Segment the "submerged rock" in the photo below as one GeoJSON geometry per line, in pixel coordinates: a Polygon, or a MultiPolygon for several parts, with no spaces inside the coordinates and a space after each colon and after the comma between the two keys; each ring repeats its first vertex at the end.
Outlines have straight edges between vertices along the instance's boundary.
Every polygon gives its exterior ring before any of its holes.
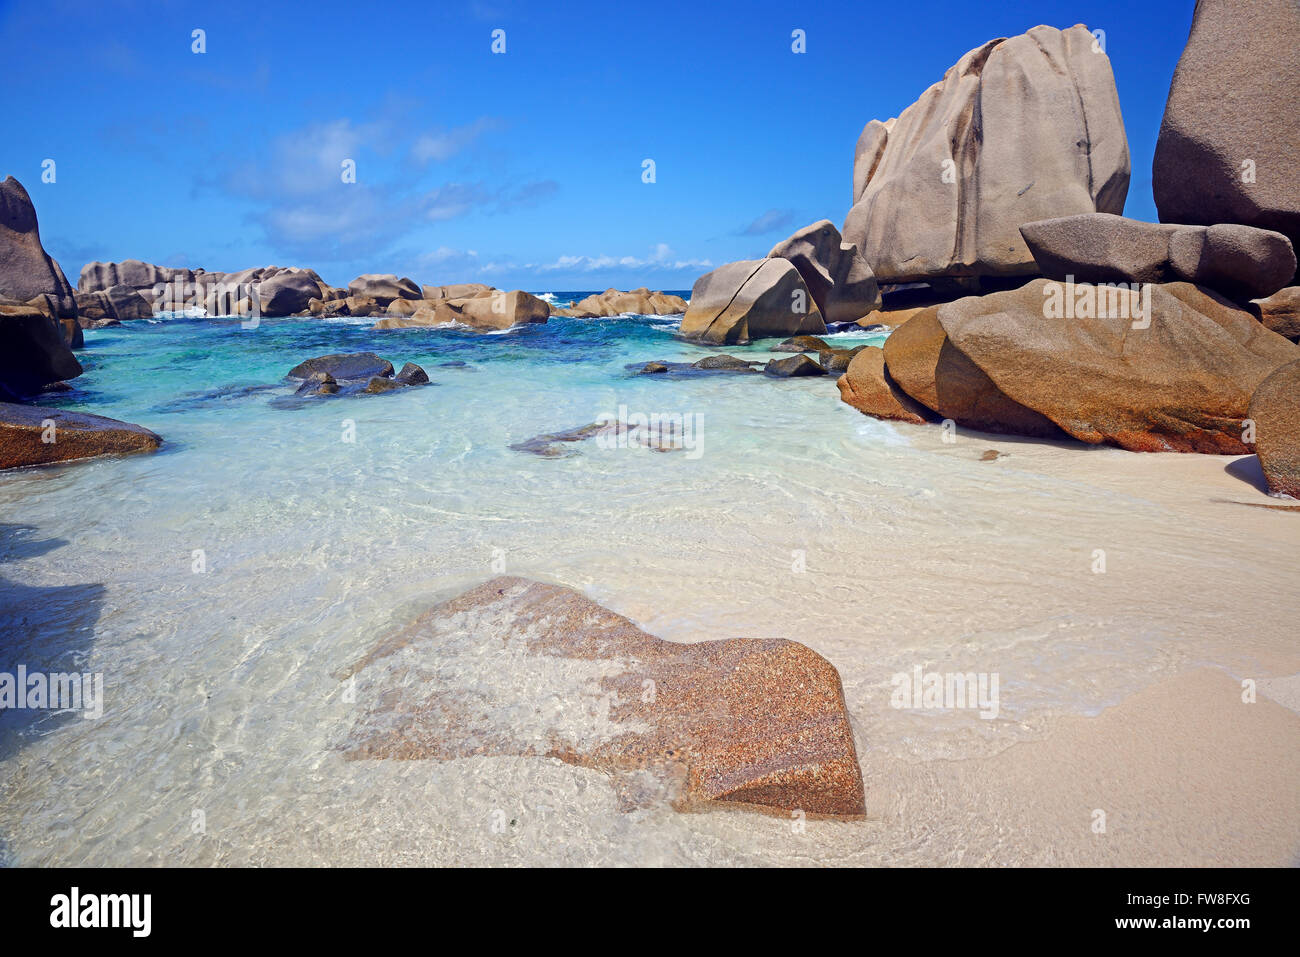
{"type": "Polygon", "coordinates": [[[433,608],[382,642],[340,677],[354,678],[360,714],[344,748],[347,759],[449,760],[474,756],[548,756],[608,773],[627,810],[666,798],[682,811],[719,807],[854,818],[864,814],[864,788],[839,676],[832,664],[805,646],[788,640],[743,638],[695,643],[667,642],[649,634],[571,589],[517,578],[496,578],[433,608]],[[457,678],[489,657],[510,672],[493,676],[490,690],[472,678],[457,678]]]}
{"type": "Polygon", "coordinates": [[[289,378],[307,379],[315,372],[328,372],[335,380],[356,379],[367,379],[373,376],[392,377],[394,369],[391,363],[370,352],[343,354],[332,354],[313,358],[305,361],[296,366],[287,373],[289,378]]]}
{"type": "Polygon", "coordinates": [[[1282,366],[1271,373],[1256,389],[1249,406],[1249,418],[1254,422],[1256,433],[1256,452],[1271,493],[1300,499],[1300,360],[1282,366]]]}
{"type": "Polygon", "coordinates": [[[0,402],[0,469],[84,459],[100,456],[152,451],[161,446],[161,437],[143,427],[100,416],[51,408],[0,402]]]}
{"type": "Polygon", "coordinates": [[[691,364],[692,368],[703,370],[716,370],[749,371],[755,366],[761,364],[756,361],[750,360],[744,360],[728,354],[721,354],[705,357],[691,364]]]}
{"type": "Polygon", "coordinates": [[[330,395],[338,393],[339,387],[334,377],[328,372],[320,371],[311,374],[298,388],[294,394],[301,396],[320,395],[330,395]]]}
{"type": "Polygon", "coordinates": [[[406,383],[382,376],[372,376],[362,391],[368,394],[375,394],[387,392],[400,389],[405,387],[406,383]]]}

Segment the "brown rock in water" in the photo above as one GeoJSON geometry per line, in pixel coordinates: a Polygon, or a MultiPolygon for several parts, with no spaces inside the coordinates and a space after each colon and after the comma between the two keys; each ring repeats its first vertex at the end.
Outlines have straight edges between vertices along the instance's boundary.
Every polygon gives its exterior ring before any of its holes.
{"type": "Polygon", "coordinates": [[[865,813],[864,788],[838,674],[831,664],[804,645],[781,639],[740,638],[687,644],[660,640],[569,588],[516,578],[496,578],[433,608],[375,648],[341,677],[355,676],[359,716],[346,745],[347,759],[450,759],[478,756],[547,756],[607,773],[628,808],[651,804],[661,792],[683,811],[727,806],[784,814],[798,809],[811,816],[860,817],[865,813]],[[472,679],[456,680],[461,667],[480,668],[486,657],[509,670],[488,690],[472,679]]]}
{"type": "Polygon", "coordinates": [[[881,306],[881,298],[874,274],[853,243],[844,242],[839,230],[828,220],[822,220],[800,230],[772,248],[767,258],[784,259],[792,263],[801,275],[820,311],[825,322],[854,322],[881,306]]]}
{"type": "Polygon", "coordinates": [[[311,374],[296,390],[296,395],[332,395],[339,393],[339,387],[336,380],[330,373],[323,371],[318,371],[311,374]]]}
{"type": "Polygon", "coordinates": [[[795,377],[822,376],[826,374],[826,369],[817,361],[804,354],[800,354],[783,359],[773,359],[768,362],[762,371],[769,376],[786,378],[795,377]]]}
{"type": "Polygon", "coordinates": [[[939,321],[940,305],[923,310],[891,334],[883,348],[885,364],[894,382],[908,395],[943,418],[952,419],[957,425],[984,432],[1026,435],[1044,438],[1063,438],[1062,433],[1049,419],[1009,397],[969,358],[953,346],[939,321]]]}
{"type": "Polygon", "coordinates": [[[376,394],[396,390],[405,387],[407,383],[383,376],[373,376],[368,382],[363,391],[369,394],[376,394]]]}
{"type": "Polygon", "coordinates": [[[844,240],[855,244],[881,284],[938,278],[1032,275],[1038,270],[1018,231],[1022,223],[1079,213],[1123,211],[1130,175],[1129,152],[1110,63],[1086,27],[1079,24],[1064,31],[1040,25],[1017,37],[995,39],[967,53],[895,120],[870,122],[861,134],[855,155],[853,204],[842,229],[844,240]]]}
{"type": "Polygon", "coordinates": [[[52,463],[108,455],[153,451],[161,445],[161,437],[143,427],[100,416],[42,407],[0,402],[0,469],[52,463]]]}
{"type": "Polygon", "coordinates": [[[1271,493],[1300,499],[1300,360],[1282,366],[1271,373],[1256,389],[1249,406],[1249,418],[1256,424],[1256,452],[1271,493]]]}
{"type": "Polygon", "coordinates": [[[464,299],[447,300],[447,305],[456,312],[458,321],[476,328],[486,330],[504,330],[515,326],[536,323],[546,323],[550,314],[550,307],[545,301],[521,290],[507,292],[495,291],[490,295],[464,299]]]}
{"type": "Polygon", "coordinates": [[[864,347],[853,359],[844,375],[837,380],[841,400],[863,413],[877,418],[923,424],[932,416],[927,409],[898,388],[886,369],[884,351],[879,347],[864,347]]]}
{"type": "Polygon", "coordinates": [[[738,357],[726,354],[705,357],[691,364],[693,368],[704,370],[725,370],[750,371],[758,362],[751,360],[745,360],[738,357]]]}
{"type": "Polygon", "coordinates": [[[855,356],[868,346],[863,345],[850,349],[829,349],[818,352],[817,362],[830,374],[841,373],[845,372],[855,356]]]}
{"type": "MultiPolygon", "coordinates": [[[[1017,290],[959,300],[937,308],[937,321],[953,349],[1009,398],[1041,414],[1083,442],[1112,444],[1135,451],[1168,451],[1242,454],[1253,450],[1242,440],[1251,397],[1261,382],[1279,366],[1300,358],[1300,348],[1263,327],[1249,312],[1208,291],[1183,282],[1142,287],[1150,292],[1149,326],[1143,328],[1144,318],[1105,308],[1101,317],[1054,317],[1050,294],[1061,285],[1038,279],[1017,290]]],[[[889,347],[911,324],[906,325],[885,346],[887,366],[905,389],[889,347]]]]}
{"type": "Polygon", "coordinates": [[[1300,113],[1295,106],[1300,100],[1300,5],[1294,0],[1197,0],[1190,33],[1172,81],[1154,156],[1151,186],[1161,222],[1196,224],[1236,223],[1282,232],[1300,249],[1300,113]]]}
{"type": "Polygon", "coordinates": [[[792,264],[781,258],[728,263],[697,279],[694,285],[690,303],[681,323],[680,332],[683,337],[713,344],[738,344],[765,337],[826,333],[825,323],[802,277],[792,264]]]}
{"type": "Polygon", "coordinates": [[[1265,327],[1291,341],[1300,343],[1300,286],[1290,286],[1265,299],[1255,300],[1248,304],[1249,308],[1265,327]]]}
{"type": "Polygon", "coordinates": [[[414,363],[406,362],[395,377],[395,380],[405,385],[417,385],[426,384],[430,382],[429,378],[426,372],[422,367],[414,363]]]}
{"type": "Polygon", "coordinates": [[[1239,225],[1193,226],[1149,223],[1097,212],[1024,224],[1019,229],[1045,278],[1090,283],[1116,283],[1185,281],[1208,287],[1232,298],[1267,297],[1285,286],[1296,272],[1296,256],[1289,239],[1281,233],[1239,225]]]}
{"type": "Polygon", "coordinates": [[[823,339],[817,336],[801,335],[788,338],[776,346],[772,347],[771,352],[787,352],[794,353],[831,351],[832,347],[823,339]]]}

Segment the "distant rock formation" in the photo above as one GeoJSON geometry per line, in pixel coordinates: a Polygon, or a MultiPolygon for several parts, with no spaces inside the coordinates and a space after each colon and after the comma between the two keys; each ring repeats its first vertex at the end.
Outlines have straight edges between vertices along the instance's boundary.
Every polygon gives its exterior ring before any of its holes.
{"type": "Polygon", "coordinates": [[[552,315],[576,318],[592,318],[613,317],[621,315],[667,315],[684,314],[687,309],[687,302],[678,296],[667,295],[660,291],[651,292],[648,288],[643,287],[625,292],[610,288],[603,293],[587,296],[570,307],[552,308],[552,315]]]}
{"type": "Polygon", "coordinates": [[[1122,213],[1131,173],[1128,147],[1110,63],[1086,27],[1077,25],[1064,31],[1041,25],[1020,36],[992,40],[966,54],[915,103],[888,122],[870,121],[860,137],[855,154],[853,206],[842,229],[845,241],[856,245],[880,282],[897,283],[935,279],[1035,275],[1038,270],[1018,231],[1020,224],[1080,213],[1122,213]]]}
{"type": "Polygon", "coordinates": [[[354,680],[360,712],[344,747],[347,759],[451,760],[472,755],[549,757],[607,773],[625,811],[666,800],[681,811],[728,806],[759,811],[856,818],[865,812],[864,787],[839,676],[833,665],[802,644],[787,640],[745,638],[689,643],[663,641],[571,589],[518,578],[495,578],[425,612],[407,627],[384,640],[340,677],[354,680]],[[458,682],[458,658],[478,660],[490,651],[507,669],[490,693],[458,682]],[[533,703],[537,695],[563,702],[563,709],[533,703]]]}
{"type": "Polygon", "coordinates": [[[381,320],[373,327],[378,330],[458,324],[485,331],[505,330],[518,325],[547,322],[550,315],[550,307],[545,301],[521,290],[505,291],[487,288],[468,298],[425,300],[415,303],[413,309],[381,320]]]}
{"type": "Polygon", "coordinates": [[[1300,94],[1300,5],[1294,0],[1197,0],[1188,40],[1172,81],[1152,167],[1154,200],[1161,222],[1207,225],[1237,223],[1285,233],[1300,250],[1300,94]]]}
{"type": "Polygon", "coordinates": [[[1236,224],[1194,226],[1149,223],[1099,212],[1024,224],[1019,229],[1045,278],[1063,280],[1071,277],[1078,282],[1191,282],[1243,301],[1273,295],[1288,284],[1296,271],[1296,256],[1289,238],[1280,233],[1236,224]]]}
{"type": "Polygon", "coordinates": [[[683,337],[713,344],[738,344],[765,337],[785,337],[803,334],[825,334],[826,327],[818,307],[800,273],[787,259],[768,259],[733,262],[720,267],[696,280],[689,305],[679,329],[683,337]]]}

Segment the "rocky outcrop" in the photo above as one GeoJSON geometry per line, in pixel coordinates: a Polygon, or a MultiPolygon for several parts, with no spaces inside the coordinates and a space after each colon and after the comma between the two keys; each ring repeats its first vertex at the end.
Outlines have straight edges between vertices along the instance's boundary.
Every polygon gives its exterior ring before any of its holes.
{"type": "Polygon", "coordinates": [[[107,320],[123,321],[150,318],[154,314],[151,302],[136,290],[125,285],[117,285],[104,290],[89,292],[77,292],[75,296],[78,318],[84,328],[92,328],[107,320]]]}
{"type": "Polygon", "coordinates": [[[44,251],[40,238],[36,212],[27,191],[14,177],[8,176],[0,185],[0,297],[18,302],[27,302],[39,296],[48,295],[57,303],[59,317],[75,317],[76,310],[71,287],[59,265],[44,251]]]}
{"type": "Polygon", "coordinates": [[[1300,342],[1300,286],[1290,286],[1265,299],[1255,300],[1248,304],[1249,308],[1265,327],[1294,342],[1300,342]]]}
{"type": "Polygon", "coordinates": [[[1274,370],[1256,389],[1249,407],[1249,418],[1254,422],[1256,433],[1256,452],[1271,494],[1300,498],[1300,361],[1294,361],[1274,370]]]}
{"type": "Polygon", "coordinates": [[[886,370],[883,348],[868,346],[859,351],[837,382],[841,400],[863,413],[881,419],[894,420],[923,425],[931,415],[928,411],[899,388],[886,370]]]}
{"type": "Polygon", "coordinates": [[[49,408],[0,402],[0,469],[53,463],[101,456],[153,451],[161,445],[161,438],[147,429],[106,417],[49,408]]]}
{"type": "Polygon", "coordinates": [[[1300,98],[1300,6],[1293,0],[1197,0],[1188,40],[1172,81],[1153,161],[1153,191],[1159,218],[1164,222],[1206,225],[1236,223],[1282,232],[1300,249],[1300,112],[1295,107],[1300,98]]]}
{"type": "Polygon", "coordinates": [[[716,344],[738,344],[765,337],[785,337],[802,334],[823,334],[827,331],[822,316],[801,275],[790,262],[779,258],[729,263],[701,277],[694,284],[690,304],[681,322],[680,331],[685,338],[716,344]]]}
{"type": "Polygon", "coordinates": [[[520,325],[548,322],[550,307],[545,301],[520,290],[509,291],[491,290],[489,294],[460,299],[426,300],[416,304],[414,311],[408,316],[389,316],[374,325],[376,330],[459,324],[483,331],[505,330],[520,325]]]}
{"type": "Polygon", "coordinates": [[[549,757],[605,772],[628,810],[667,799],[681,811],[727,806],[786,814],[797,809],[811,816],[860,817],[864,812],[864,788],[839,677],[833,665],[805,646],[788,640],[741,638],[685,644],[661,640],[569,588],[515,578],[496,578],[428,611],[374,649],[340,677],[354,679],[359,713],[344,751],[349,759],[449,760],[477,755],[549,757]],[[508,669],[489,696],[461,682],[458,661],[492,653],[508,669]],[[562,710],[545,703],[562,700],[562,710]]]}
{"type": "Polygon", "coordinates": [[[138,260],[129,259],[119,263],[109,262],[91,262],[82,267],[76,290],[81,293],[89,293],[106,291],[115,286],[125,286],[137,291],[152,290],[157,284],[192,283],[209,275],[219,276],[224,274],[205,274],[203,270],[196,271],[188,268],[158,266],[138,260]]]}
{"type": "Polygon", "coordinates": [[[257,286],[258,302],[261,315],[269,317],[285,317],[307,311],[310,301],[321,294],[320,281],[307,271],[292,272],[286,271],[261,281],[257,286]]]}
{"type": "Polygon", "coordinates": [[[399,278],[392,274],[366,274],[353,279],[348,286],[349,296],[373,299],[385,305],[398,298],[417,300],[425,298],[421,288],[408,278],[399,278]]]}
{"type": "Polygon", "coordinates": [[[588,296],[567,308],[553,308],[551,314],[576,318],[590,318],[613,317],[626,314],[637,315],[670,315],[686,313],[687,302],[679,297],[665,294],[660,291],[651,292],[648,288],[643,287],[623,293],[611,287],[603,293],[588,296]]]}
{"type": "Polygon", "coordinates": [[[27,304],[0,303],[0,398],[16,399],[38,394],[47,384],[76,377],[82,373],[82,367],[73,354],[60,324],[39,306],[27,304]]]}
{"type": "Polygon", "coordinates": [[[874,274],[854,244],[844,242],[838,230],[829,220],[822,220],[800,230],[772,248],[767,258],[788,260],[798,270],[826,323],[855,322],[881,306],[881,298],[874,274]]]}
{"type": "Polygon", "coordinates": [[[1227,296],[1244,300],[1269,296],[1286,286],[1296,272],[1296,256],[1289,239],[1280,233],[1239,225],[1191,226],[1148,223],[1110,214],[1094,213],[1028,223],[1019,229],[1045,278],[1092,283],[1185,281],[1217,290],[1227,296]]]}
{"type": "Polygon", "coordinates": [[[490,293],[495,290],[491,286],[479,283],[460,283],[439,286],[423,285],[422,290],[423,298],[428,300],[472,298],[490,293]]]}
{"type": "MultiPolygon", "coordinates": [[[[1095,316],[1053,317],[1045,307],[1056,284],[1039,279],[1018,290],[962,300],[937,307],[935,317],[953,353],[962,357],[1013,401],[1046,417],[1072,436],[1088,443],[1105,443],[1136,451],[1169,451],[1238,454],[1251,452],[1245,426],[1250,400],[1259,384],[1280,366],[1300,358],[1300,348],[1263,327],[1249,312],[1210,292],[1184,282],[1150,286],[1149,316],[1135,318],[1109,309],[1093,310],[1095,316]]],[[[887,342],[885,350],[889,371],[910,394],[923,401],[900,377],[887,342]]],[[[947,375],[941,368],[936,375],[942,413],[947,375]]],[[[894,336],[911,328],[916,318],[894,336]]]]}
{"type": "Polygon", "coordinates": [[[1033,275],[1038,270],[1018,231],[1022,223],[1087,212],[1122,213],[1130,176],[1129,153],[1110,63],[1086,27],[1079,25],[1064,31],[1041,25],[1018,37],[995,39],[968,53],[897,119],[869,123],[859,139],[854,166],[854,205],[844,223],[843,240],[856,245],[880,282],[928,281],[934,278],[1033,275]]]}

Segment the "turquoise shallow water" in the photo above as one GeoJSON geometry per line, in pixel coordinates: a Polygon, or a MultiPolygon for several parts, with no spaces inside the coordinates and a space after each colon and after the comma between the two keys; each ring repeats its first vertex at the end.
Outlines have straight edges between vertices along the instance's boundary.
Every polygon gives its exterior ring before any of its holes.
{"type": "MultiPolygon", "coordinates": [[[[1242,614],[1228,629],[1256,635],[1275,627],[1264,598],[1294,592],[1283,542],[1258,542],[1249,554],[1205,544],[1228,531],[1190,524],[1152,489],[1113,487],[1052,469],[1024,468],[1036,446],[971,435],[948,447],[932,431],[867,420],[838,401],[833,379],[634,376],[626,367],[655,359],[687,362],[716,351],[677,340],[675,319],[558,320],[497,335],[424,329],[375,332],[363,321],[265,320],[254,330],[227,319],[174,319],[86,332],[85,375],[56,403],[143,424],[165,437],[160,453],[0,475],[0,618],[6,660],[0,666],[103,672],[107,697],[103,719],[11,712],[0,717],[0,855],[19,863],[781,862],[788,851],[779,824],[747,814],[679,816],[666,808],[622,816],[598,774],[543,761],[343,762],[336,751],[351,725],[336,673],[425,606],[500,571],[572,584],[666,639],[778,636],[807,642],[840,668],[860,752],[901,762],[982,752],[1031,734],[1053,713],[1089,713],[1199,654],[1221,606],[1206,582],[1243,580],[1242,614]],[[569,457],[548,460],[508,448],[537,434],[584,425],[618,410],[700,416],[699,455],[575,444],[569,457]],[[277,408],[295,387],[282,376],[311,355],[364,350],[425,367],[433,386],[277,408]],[[889,710],[889,676],[916,666],[1001,672],[1004,721],[889,710]],[[501,843],[484,823],[501,807],[529,822],[514,843],[501,843]],[[1123,572],[1098,578],[1087,570],[1100,541],[1123,572]],[[1171,561],[1184,570],[1185,594],[1154,580],[1171,561]],[[1010,453],[1006,465],[979,460],[991,442],[1010,453]]],[[[932,848],[915,835],[863,838],[829,824],[813,826],[805,860],[906,860],[932,848]]],[[[467,679],[528,702],[555,689],[515,687],[488,665],[467,679]]],[[[1107,465],[1128,460],[1115,450],[1038,449],[1107,465]]],[[[725,351],[765,360],[768,343],[725,351]]]]}

